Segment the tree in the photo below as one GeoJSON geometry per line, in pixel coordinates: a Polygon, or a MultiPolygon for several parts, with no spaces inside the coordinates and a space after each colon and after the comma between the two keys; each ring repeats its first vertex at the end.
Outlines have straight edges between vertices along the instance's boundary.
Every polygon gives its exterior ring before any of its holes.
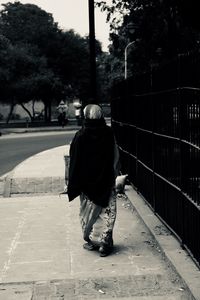
{"type": "MultiPolygon", "coordinates": [[[[113,0],[108,3],[106,1],[96,0],[96,6],[101,8],[101,10],[107,12],[107,21],[111,23],[111,30],[116,29],[121,25],[121,21],[125,15],[129,15],[132,11],[136,11],[144,8],[145,5],[150,6],[156,1],[150,0],[151,1],[145,0],[113,0]]],[[[187,1],[177,0],[160,0],[155,2],[159,4],[170,7],[172,13],[175,9],[181,17],[186,25],[198,29],[200,28],[199,17],[198,5],[198,1],[194,0],[187,1]]]]}
{"type": "MultiPolygon", "coordinates": [[[[4,9],[0,13],[0,25],[1,23],[0,32],[11,42],[13,49],[13,54],[10,61],[11,66],[10,68],[12,75],[10,79],[9,91],[15,93],[15,100],[13,103],[13,96],[11,101],[13,104],[19,101],[25,103],[32,97],[33,86],[36,93],[36,85],[38,89],[40,89],[39,85],[45,79],[50,76],[55,77],[50,68],[46,53],[47,53],[49,46],[52,50],[50,43],[56,39],[60,31],[57,26],[57,24],[53,22],[53,17],[35,5],[29,4],[24,5],[19,2],[9,3],[3,5],[4,9]],[[17,98],[16,95],[20,95],[17,98]]],[[[48,85],[48,91],[52,89],[48,85]]]]}
{"type": "Polygon", "coordinates": [[[194,9],[190,9],[190,18],[187,19],[187,8],[192,6],[183,3],[183,1],[175,0],[134,0],[126,0],[122,1],[116,0],[112,0],[112,2],[109,6],[106,1],[97,1],[97,6],[100,6],[102,10],[107,11],[107,19],[110,23],[111,27],[111,33],[110,38],[112,43],[110,47],[110,53],[116,58],[122,61],[124,60],[124,50],[127,44],[131,41],[136,41],[129,49],[129,69],[132,74],[145,71],[151,67],[149,66],[171,59],[179,53],[182,53],[198,49],[199,33],[197,26],[191,26],[196,23],[191,21],[192,10],[195,16],[194,9]],[[128,25],[132,22],[137,26],[134,34],[132,35],[128,30],[128,25]]]}
{"type": "MultiPolygon", "coordinates": [[[[89,55],[88,44],[87,39],[82,37],[78,34],[77,34],[72,30],[68,31],[62,32],[61,37],[61,41],[59,51],[59,55],[57,55],[55,63],[56,71],[59,75],[63,82],[71,86],[71,97],[79,97],[84,100],[87,96],[87,92],[89,88],[89,55]]],[[[69,93],[69,89],[65,89],[66,94],[65,97],[69,93]]]]}
{"type": "Polygon", "coordinates": [[[97,91],[101,102],[109,102],[110,96],[110,90],[112,86],[115,82],[119,81],[123,78],[124,74],[123,72],[124,70],[123,62],[111,53],[110,54],[106,53],[103,53],[98,57],[97,62],[97,91]]]}
{"type": "Polygon", "coordinates": [[[89,60],[88,39],[81,37],[73,31],[62,31],[54,21],[52,15],[39,8],[38,6],[30,4],[22,4],[19,2],[9,3],[3,5],[3,9],[0,13],[0,33],[6,40],[4,44],[9,43],[9,53],[4,61],[5,65],[4,71],[0,63],[0,74],[8,72],[9,76],[3,86],[4,86],[6,101],[10,101],[11,107],[17,103],[23,105],[30,99],[34,101],[41,100],[45,103],[46,120],[50,119],[51,109],[51,102],[54,101],[58,102],[62,99],[71,98],[75,96],[86,99],[89,93],[89,60]]]}
{"type": "Polygon", "coordinates": [[[32,4],[23,4],[19,2],[15,2],[13,3],[9,2],[6,4],[2,4],[3,8],[0,13],[0,18],[1,30],[6,37],[14,44],[23,43],[27,44],[32,44],[37,45],[40,50],[44,53],[45,50],[48,51],[50,45],[54,43],[54,38],[56,38],[57,34],[60,30],[58,28],[57,23],[54,22],[52,15],[43,10],[37,6],[32,4]]]}
{"type": "MultiPolygon", "coordinates": [[[[89,50],[89,36],[83,37],[71,30],[62,33],[62,44],[60,50],[60,55],[58,56],[56,64],[60,74],[64,81],[69,83],[72,88],[74,92],[74,96],[82,99],[85,104],[91,96],[90,93],[90,68],[89,55],[90,57],[89,50]]],[[[102,51],[100,42],[96,39],[96,56],[97,60],[102,55],[102,51]]]]}
{"type": "Polygon", "coordinates": [[[11,44],[9,40],[4,36],[0,34],[0,87],[1,95],[3,94],[4,90],[4,88],[3,88],[9,77],[9,63],[11,48],[11,44]]]}
{"type": "Polygon", "coordinates": [[[42,96],[42,89],[49,92],[53,93],[55,86],[58,81],[55,77],[53,73],[47,67],[46,59],[38,55],[38,51],[34,47],[29,45],[25,45],[21,46],[17,45],[14,46],[9,43],[8,40],[4,39],[5,43],[4,42],[4,47],[1,47],[0,52],[0,62],[1,60],[0,74],[1,90],[0,88],[1,96],[1,101],[5,102],[10,104],[10,111],[7,122],[10,119],[13,109],[16,104],[20,104],[26,111],[32,120],[34,118],[24,105],[27,102],[32,101],[30,100],[37,101],[44,98],[42,96]],[[5,51],[6,51],[6,55],[3,55],[5,51]]]}

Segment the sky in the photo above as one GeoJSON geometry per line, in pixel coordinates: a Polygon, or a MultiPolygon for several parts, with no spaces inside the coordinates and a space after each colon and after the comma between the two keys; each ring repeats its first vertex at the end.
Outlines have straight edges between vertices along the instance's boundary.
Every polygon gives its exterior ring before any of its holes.
{"type": "MultiPolygon", "coordinates": [[[[58,23],[58,26],[62,29],[67,29],[65,30],[73,29],[82,36],[88,35],[89,31],[88,8],[88,0],[19,0],[22,4],[29,3],[34,4],[38,6],[49,13],[53,14],[54,21],[58,23]]],[[[102,43],[102,47],[104,51],[108,51],[107,47],[109,43],[108,39],[109,35],[109,24],[106,23],[106,14],[101,12],[97,7],[95,10],[95,26],[96,38],[102,43]]],[[[0,0],[0,5],[3,3],[16,2],[11,0],[0,0]]],[[[2,9],[1,5],[0,9],[2,9]]]]}

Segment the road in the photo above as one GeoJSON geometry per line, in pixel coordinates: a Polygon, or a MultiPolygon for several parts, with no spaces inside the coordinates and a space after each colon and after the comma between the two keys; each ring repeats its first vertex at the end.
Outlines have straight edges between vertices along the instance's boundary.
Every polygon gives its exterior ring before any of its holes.
{"type": "Polygon", "coordinates": [[[69,143],[74,135],[75,131],[68,131],[66,132],[50,132],[22,134],[4,136],[0,138],[0,176],[1,176],[12,170],[16,166],[24,160],[33,155],[45,150],[55,147],[64,145],[69,143]]]}

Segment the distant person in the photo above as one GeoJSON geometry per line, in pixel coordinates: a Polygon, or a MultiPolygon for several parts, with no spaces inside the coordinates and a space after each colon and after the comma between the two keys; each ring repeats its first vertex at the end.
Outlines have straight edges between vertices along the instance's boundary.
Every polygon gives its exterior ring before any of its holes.
{"type": "Polygon", "coordinates": [[[62,99],[61,101],[57,107],[58,108],[56,108],[59,114],[58,117],[58,124],[63,127],[68,123],[67,114],[68,110],[68,106],[62,99]]]}
{"type": "Polygon", "coordinates": [[[66,112],[63,112],[59,114],[58,117],[58,124],[63,127],[62,128],[64,128],[64,127],[67,123],[66,114],[66,112]]]}
{"type": "Polygon", "coordinates": [[[70,155],[69,178],[67,193],[70,201],[80,195],[80,219],[83,233],[83,237],[86,242],[83,247],[88,250],[98,250],[101,256],[106,256],[112,252],[113,246],[113,229],[116,217],[116,204],[115,179],[118,174],[118,169],[119,155],[112,129],[106,125],[101,108],[97,105],[92,104],[85,106],[84,113],[84,118],[83,127],[76,134],[70,146],[70,155]]]}

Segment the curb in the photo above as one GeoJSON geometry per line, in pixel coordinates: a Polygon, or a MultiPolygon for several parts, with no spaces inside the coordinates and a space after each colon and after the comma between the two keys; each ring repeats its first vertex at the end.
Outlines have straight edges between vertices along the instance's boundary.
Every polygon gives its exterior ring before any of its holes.
{"type": "Polygon", "coordinates": [[[64,191],[65,184],[65,180],[64,177],[51,177],[37,178],[33,177],[27,178],[12,178],[11,174],[4,177],[0,177],[0,197],[8,198],[8,197],[20,195],[21,196],[34,195],[41,194],[45,195],[52,194],[58,194],[64,191]]]}
{"type": "Polygon", "coordinates": [[[46,195],[51,194],[58,194],[64,191],[65,181],[64,177],[49,177],[39,178],[31,177],[29,178],[10,178],[10,195],[16,196],[17,195],[24,196],[28,194],[33,195],[42,194],[46,195]]]}
{"type": "Polygon", "coordinates": [[[80,129],[80,126],[76,126],[70,125],[69,127],[61,128],[43,128],[37,129],[39,128],[21,128],[5,129],[1,129],[1,137],[4,137],[13,134],[23,134],[41,132],[41,133],[46,132],[62,132],[75,131],[80,129]]]}
{"type": "Polygon", "coordinates": [[[187,252],[181,248],[180,244],[176,238],[158,218],[150,208],[142,197],[138,195],[136,191],[130,186],[126,186],[125,192],[129,200],[135,209],[138,215],[143,222],[149,230],[152,235],[156,241],[164,256],[171,266],[179,276],[182,280],[184,284],[191,296],[190,300],[200,300],[200,271],[187,252]]]}
{"type": "Polygon", "coordinates": [[[10,171],[12,172],[9,172],[0,177],[0,197],[10,197],[10,188],[12,173],[14,171],[10,171]]]}

